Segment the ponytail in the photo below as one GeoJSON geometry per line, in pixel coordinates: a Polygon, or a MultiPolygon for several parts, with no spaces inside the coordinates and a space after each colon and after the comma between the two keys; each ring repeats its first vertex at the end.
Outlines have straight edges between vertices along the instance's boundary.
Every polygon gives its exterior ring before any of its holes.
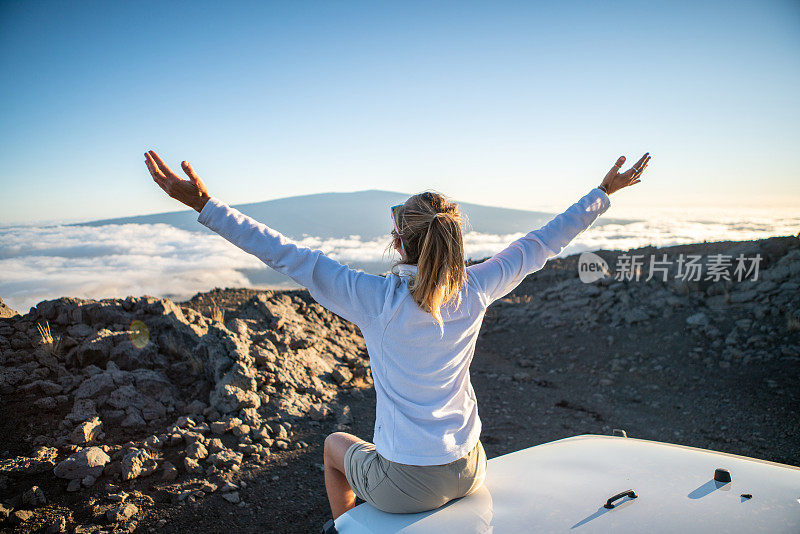
{"type": "Polygon", "coordinates": [[[461,304],[461,288],[466,276],[464,254],[462,225],[463,217],[456,204],[447,200],[438,193],[426,192],[412,197],[400,208],[398,215],[399,238],[407,255],[406,263],[417,264],[417,274],[409,284],[409,289],[415,301],[423,310],[432,314],[434,320],[438,323],[443,337],[443,322],[440,307],[456,297],[456,308],[461,304]]]}

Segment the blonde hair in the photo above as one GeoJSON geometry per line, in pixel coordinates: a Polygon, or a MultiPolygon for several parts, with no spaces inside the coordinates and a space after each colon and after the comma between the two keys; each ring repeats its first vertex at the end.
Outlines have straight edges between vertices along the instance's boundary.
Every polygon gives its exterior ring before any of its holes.
{"type": "MultiPolygon", "coordinates": [[[[406,256],[405,263],[417,265],[417,273],[409,283],[409,289],[416,303],[425,311],[431,313],[440,327],[443,337],[443,324],[440,307],[456,297],[456,309],[461,303],[461,289],[466,277],[462,225],[466,218],[461,212],[457,203],[451,201],[436,191],[426,191],[412,196],[400,207],[396,209],[395,216],[399,234],[393,230],[393,240],[390,246],[398,247],[402,243],[406,256]]],[[[402,258],[392,265],[392,269],[404,262],[402,258]]]]}

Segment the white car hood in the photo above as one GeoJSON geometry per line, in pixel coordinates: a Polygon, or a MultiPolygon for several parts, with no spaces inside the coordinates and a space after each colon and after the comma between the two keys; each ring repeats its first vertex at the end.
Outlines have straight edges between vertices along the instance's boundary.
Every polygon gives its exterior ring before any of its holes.
{"type": "Polygon", "coordinates": [[[335,525],[339,534],[384,533],[432,533],[441,534],[547,532],[570,532],[578,534],[599,532],[630,533],[721,532],[800,532],[800,468],[708,450],[624,437],[582,435],[540,445],[495,458],[488,462],[486,482],[477,493],[450,502],[437,510],[416,514],[387,514],[365,503],[336,518],[335,525]],[[603,507],[611,496],[630,489],[635,492],[637,498],[624,497],[616,501],[613,510],[603,507]],[[716,468],[728,469],[732,480],[728,483],[715,482],[714,475],[716,468]]]}

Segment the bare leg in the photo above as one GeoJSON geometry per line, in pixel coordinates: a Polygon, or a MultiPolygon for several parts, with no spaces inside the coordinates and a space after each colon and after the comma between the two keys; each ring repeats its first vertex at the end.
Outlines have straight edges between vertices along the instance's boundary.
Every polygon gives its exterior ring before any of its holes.
{"type": "Polygon", "coordinates": [[[355,506],[356,496],[349,484],[345,475],[344,462],[344,457],[347,450],[353,443],[365,442],[354,435],[342,432],[336,432],[327,436],[324,445],[324,468],[326,489],[333,517],[335,519],[355,506]]]}

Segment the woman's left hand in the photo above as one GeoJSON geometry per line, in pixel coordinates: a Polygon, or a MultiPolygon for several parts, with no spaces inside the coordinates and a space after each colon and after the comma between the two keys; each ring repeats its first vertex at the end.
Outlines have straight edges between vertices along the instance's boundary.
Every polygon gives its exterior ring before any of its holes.
{"type": "Polygon", "coordinates": [[[145,162],[154,180],[169,196],[194,209],[200,213],[210,197],[205,184],[196,174],[189,163],[185,161],[182,162],[182,168],[190,180],[184,180],[170,169],[156,152],[151,150],[145,153],[145,162]]]}

